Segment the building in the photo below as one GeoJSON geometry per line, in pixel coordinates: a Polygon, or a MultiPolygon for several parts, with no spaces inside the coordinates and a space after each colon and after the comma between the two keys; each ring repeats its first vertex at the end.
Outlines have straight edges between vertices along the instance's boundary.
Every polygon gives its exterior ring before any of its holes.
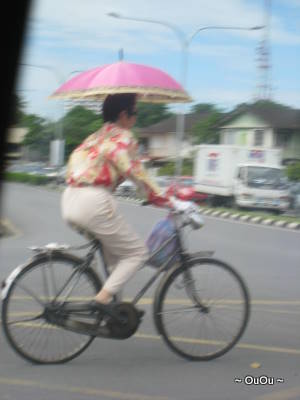
{"type": "Polygon", "coordinates": [[[28,131],[28,129],[27,128],[17,127],[12,127],[8,129],[7,139],[7,143],[6,156],[7,160],[17,160],[21,158],[22,158],[23,152],[22,144],[25,137],[28,131]]]}
{"type": "Polygon", "coordinates": [[[222,121],[218,128],[220,131],[220,144],[255,146],[266,148],[282,148],[283,160],[285,164],[292,161],[300,160],[300,110],[269,102],[257,102],[257,103],[241,106],[236,110],[226,116],[222,121]]]}
{"type": "MultiPolygon", "coordinates": [[[[150,160],[158,162],[164,162],[176,159],[178,155],[177,152],[177,145],[176,124],[177,116],[174,115],[170,117],[150,126],[142,128],[136,128],[135,131],[137,132],[139,139],[140,151],[141,155],[150,160]]],[[[207,111],[202,113],[196,113],[186,114],[185,119],[185,133],[183,141],[180,146],[180,155],[183,157],[190,157],[193,149],[191,134],[193,126],[202,119],[208,116],[207,111]]]]}

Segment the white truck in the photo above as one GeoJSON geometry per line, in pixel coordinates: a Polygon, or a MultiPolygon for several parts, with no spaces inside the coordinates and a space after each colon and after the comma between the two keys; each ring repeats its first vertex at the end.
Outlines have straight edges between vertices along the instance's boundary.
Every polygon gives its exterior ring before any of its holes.
{"type": "Polygon", "coordinates": [[[289,194],[285,176],[281,164],[281,149],[250,148],[242,146],[224,145],[199,145],[195,154],[194,167],[195,191],[208,194],[213,205],[233,204],[239,207],[255,208],[276,210],[279,213],[288,209],[289,205],[289,194]]]}

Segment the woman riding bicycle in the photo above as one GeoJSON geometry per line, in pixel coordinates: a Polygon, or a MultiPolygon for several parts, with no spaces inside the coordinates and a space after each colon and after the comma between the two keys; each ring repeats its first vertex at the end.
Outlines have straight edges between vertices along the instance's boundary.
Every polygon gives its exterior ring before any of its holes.
{"type": "Polygon", "coordinates": [[[108,96],[103,103],[102,112],[104,124],[100,130],[87,137],[82,144],[73,151],[68,162],[67,175],[67,187],[63,194],[62,201],[62,210],[63,218],[68,222],[91,233],[102,242],[105,259],[111,272],[102,289],[95,297],[96,304],[108,304],[123,286],[135,273],[141,264],[146,260],[148,251],[140,238],[133,232],[117,209],[112,193],[121,182],[128,178],[134,182],[147,198],[149,202],[158,206],[171,206],[171,200],[162,194],[160,188],[151,180],[138,157],[138,144],[130,130],[136,122],[136,94],[117,94],[108,96]]]}

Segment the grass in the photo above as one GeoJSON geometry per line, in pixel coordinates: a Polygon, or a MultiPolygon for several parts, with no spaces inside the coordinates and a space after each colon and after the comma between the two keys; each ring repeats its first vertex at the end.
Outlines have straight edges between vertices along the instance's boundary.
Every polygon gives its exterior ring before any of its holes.
{"type": "Polygon", "coordinates": [[[27,183],[35,185],[43,185],[48,183],[52,180],[50,178],[42,175],[33,175],[25,173],[17,172],[5,172],[3,178],[7,181],[16,182],[27,183]]]}

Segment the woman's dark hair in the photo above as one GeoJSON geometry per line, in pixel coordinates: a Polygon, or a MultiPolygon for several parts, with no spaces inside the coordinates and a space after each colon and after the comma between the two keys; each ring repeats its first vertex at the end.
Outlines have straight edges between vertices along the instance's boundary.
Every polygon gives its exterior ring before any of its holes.
{"type": "Polygon", "coordinates": [[[102,108],[102,114],[104,122],[114,122],[118,119],[119,115],[122,111],[126,111],[129,115],[133,115],[135,107],[136,99],[136,94],[132,93],[125,93],[123,94],[108,95],[103,103],[102,108]]]}

